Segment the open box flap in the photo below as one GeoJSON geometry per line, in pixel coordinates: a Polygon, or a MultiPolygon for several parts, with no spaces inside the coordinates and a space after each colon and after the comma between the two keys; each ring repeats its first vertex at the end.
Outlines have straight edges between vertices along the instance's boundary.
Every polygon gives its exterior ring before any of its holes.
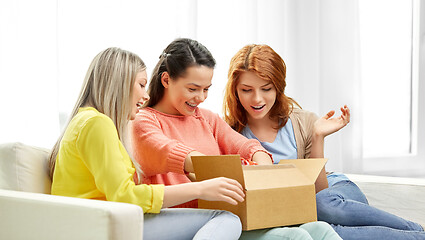
{"type": "Polygon", "coordinates": [[[247,166],[243,166],[243,170],[245,185],[246,190],[271,189],[275,188],[294,187],[307,185],[312,184],[311,180],[304,175],[295,165],[291,164],[283,164],[279,165],[265,165],[247,166]]]}
{"type": "Polygon", "coordinates": [[[284,160],[280,160],[279,165],[282,164],[292,164],[294,165],[308,177],[314,183],[319,175],[319,174],[325,165],[327,161],[327,159],[323,158],[313,158],[309,159],[300,159],[284,160]]]}
{"type": "Polygon", "coordinates": [[[219,177],[226,177],[234,179],[238,181],[242,186],[245,190],[245,185],[242,168],[240,157],[239,155],[221,155],[219,156],[193,156],[191,157],[196,176],[197,181],[202,181],[208,179],[219,177]]]}
{"type": "Polygon", "coordinates": [[[265,166],[242,166],[238,155],[223,155],[221,156],[208,156],[192,157],[194,167],[196,176],[199,181],[211,178],[223,176],[235,179],[240,182],[246,190],[246,197],[244,201],[236,205],[232,205],[225,202],[221,202],[198,200],[198,204],[199,208],[210,209],[218,209],[230,211],[238,215],[241,220],[243,230],[250,230],[305,223],[317,220],[314,180],[322,169],[326,161],[316,161],[321,163],[319,168],[313,160],[308,160],[311,164],[306,164],[301,160],[296,160],[291,163],[287,164],[269,165],[265,166]],[[318,173],[311,179],[307,177],[309,171],[318,173]],[[305,173],[306,169],[315,168],[316,170],[309,170],[305,173]],[[300,185],[301,181],[307,183],[306,185],[300,185]],[[288,187],[282,185],[287,183],[288,187]],[[304,168],[303,172],[300,168],[304,168]]]}

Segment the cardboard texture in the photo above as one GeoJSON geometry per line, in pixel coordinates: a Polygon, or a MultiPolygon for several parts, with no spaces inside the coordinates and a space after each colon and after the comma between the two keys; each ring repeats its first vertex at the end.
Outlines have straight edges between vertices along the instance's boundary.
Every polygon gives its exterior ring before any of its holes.
{"type": "Polygon", "coordinates": [[[192,160],[197,180],[200,181],[217,177],[228,177],[236,180],[244,187],[246,196],[245,201],[235,206],[224,202],[215,202],[202,200],[198,200],[198,208],[227,210],[239,216],[242,223],[243,230],[250,230],[300,224],[317,220],[315,189],[314,184],[320,172],[326,163],[327,159],[309,159],[281,160],[278,165],[246,166],[241,166],[240,155],[223,155],[219,156],[193,156],[192,160]]]}

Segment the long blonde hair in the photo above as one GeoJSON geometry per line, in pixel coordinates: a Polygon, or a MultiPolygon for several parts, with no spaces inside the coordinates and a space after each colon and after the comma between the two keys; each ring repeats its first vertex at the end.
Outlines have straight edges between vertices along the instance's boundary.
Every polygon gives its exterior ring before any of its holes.
{"type": "Polygon", "coordinates": [[[270,118],[279,120],[279,128],[283,127],[286,123],[292,110],[295,105],[301,108],[297,102],[291,98],[285,95],[286,79],[286,65],[284,61],[272,48],[267,45],[250,44],[245,46],[236,53],[231,60],[228,73],[228,81],[226,85],[224,99],[223,103],[224,119],[234,130],[241,132],[246,125],[248,120],[246,112],[238,99],[236,87],[238,84],[240,75],[244,72],[250,72],[254,73],[260,78],[267,81],[271,81],[276,89],[276,100],[270,112],[270,118]]]}
{"type": "Polygon", "coordinates": [[[53,177],[54,168],[61,141],[70,121],[78,112],[80,107],[89,106],[94,107],[100,112],[110,117],[116,126],[119,138],[123,143],[127,131],[127,127],[132,108],[129,104],[133,89],[133,87],[137,73],[146,69],[144,62],[136,54],[117,48],[108,48],[97,55],[92,61],[86,74],[80,94],[71,114],[68,122],[64,130],[55,144],[51,152],[49,157],[50,177],[53,177]]]}

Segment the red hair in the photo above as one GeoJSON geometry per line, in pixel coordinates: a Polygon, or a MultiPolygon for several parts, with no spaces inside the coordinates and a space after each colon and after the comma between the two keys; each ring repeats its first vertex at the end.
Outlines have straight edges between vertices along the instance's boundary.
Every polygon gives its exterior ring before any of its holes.
{"type": "Polygon", "coordinates": [[[247,113],[239,101],[236,88],[239,81],[240,75],[244,72],[251,72],[255,74],[261,79],[272,82],[276,89],[276,100],[270,112],[269,118],[279,120],[279,128],[283,127],[286,123],[294,104],[300,107],[298,103],[291,98],[286,96],[284,92],[286,85],[286,65],[282,58],[270,47],[267,45],[259,45],[253,44],[251,45],[247,45],[238,51],[231,60],[228,73],[228,81],[226,85],[223,107],[224,111],[224,120],[234,129],[240,133],[247,123],[247,113]]]}

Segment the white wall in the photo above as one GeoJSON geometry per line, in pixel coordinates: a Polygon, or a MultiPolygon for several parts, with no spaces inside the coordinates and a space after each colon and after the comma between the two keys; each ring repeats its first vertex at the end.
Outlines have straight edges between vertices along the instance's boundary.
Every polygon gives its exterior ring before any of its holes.
{"type": "Polygon", "coordinates": [[[56,20],[56,3],[49,1],[19,1],[0,1],[0,107],[1,111],[0,130],[0,142],[21,141],[42,146],[51,146],[58,135],[59,127],[57,98],[58,78],[56,20]]]}
{"type": "MultiPolygon", "coordinates": [[[[64,117],[71,111],[90,61],[100,51],[108,47],[115,46],[135,52],[146,62],[149,76],[165,46],[177,37],[195,38],[206,46],[218,60],[209,97],[201,106],[220,113],[224,86],[227,79],[227,67],[233,54],[244,45],[252,43],[268,44],[282,56],[287,66],[287,95],[297,100],[303,108],[322,115],[332,109],[337,110],[345,103],[352,109],[352,121],[344,130],[326,138],[325,156],[329,158],[328,169],[356,173],[365,172],[392,175],[418,175],[425,172],[425,152],[420,148],[425,142],[423,110],[419,112],[417,153],[413,160],[391,159],[390,164],[385,164],[387,159],[364,159],[362,153],[363,110],[360,59],[358,0],[349,1],[331,0],[304,0],[300,1],[282,0],[229,0],[207,1],[188,0],[178,1],[170,0],[148,1],[126,0],[95,0],[55,1],[43,0],[35,2],[28,0],[0,1],[0,107],[2,111],[0,123],[0,142],[20,141],[50,148],[59,134],[59,116],[64,117]]],[[[423,95],[419,94],[419,104],[418,109],[425,109],[423,95]]],[[[425,93],[424,87],[419,80],[419,92],[425,93]]],[[[420,60],[425,56],[422,40],[420,60]]],[[[421,69],[420,80],[425,77],[421,69]]],[[[421,36],[424,31],[421,24],[421,36]]]]}

